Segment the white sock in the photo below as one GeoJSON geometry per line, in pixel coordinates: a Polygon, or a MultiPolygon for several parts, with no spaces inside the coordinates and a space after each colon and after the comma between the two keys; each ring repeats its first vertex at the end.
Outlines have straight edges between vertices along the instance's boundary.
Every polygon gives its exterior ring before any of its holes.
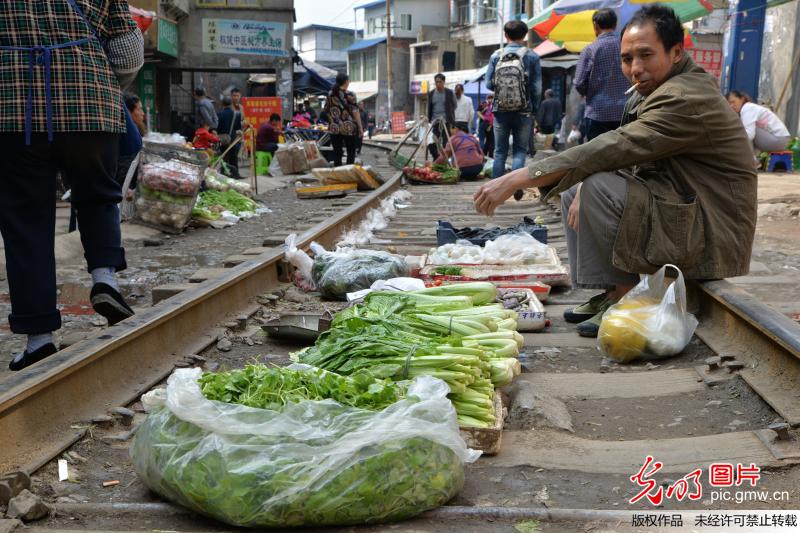
{"type": "Polygon", "coordinates": [[[24,352],[31,353],[45,345],[53,342],[53,336],[51,331],[47,333],[39,334],[32,334],[28,335],[26,348],[24,352]]]}
{"type": "Polygon", "coordinates": [[[111,267],[100,267],[92,270],[91,275],[93,284],[104,283],[119,291],[116,277],[115,268],[111,267]]]}

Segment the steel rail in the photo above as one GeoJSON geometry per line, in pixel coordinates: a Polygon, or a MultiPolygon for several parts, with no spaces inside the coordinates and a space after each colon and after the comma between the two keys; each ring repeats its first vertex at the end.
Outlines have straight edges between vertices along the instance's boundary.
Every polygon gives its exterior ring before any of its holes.
{"type": "MultiPolygon", "coordinates": [[[[285,252],[277,247],[231,269],[225,273],[169,298],[123,322],[61,351],[38,364],[13,374],[0,383],[0,473],[16,470],[33,472],[80,438],[86,429],[81,423],[114,407],[129,404],[169,374],[177,362],[207,346],[216,338],[215,328],[229,316],[235,316],[252,303],[256,296],[276,286],[285,252]]],[[[306,247],[313,241],[332,246],[344,230],[358,222],[384,198],[399,188],[403,176],[397,172],[382,186],[348,208],[309,229],[299,237],[298,247],[306,247]]]]}

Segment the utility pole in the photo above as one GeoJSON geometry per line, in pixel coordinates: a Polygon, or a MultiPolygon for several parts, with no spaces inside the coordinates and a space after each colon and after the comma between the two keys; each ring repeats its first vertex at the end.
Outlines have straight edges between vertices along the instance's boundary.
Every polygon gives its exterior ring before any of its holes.
{"type": "Polygon", "coordinates": [[[392,68],[392,61],[391,52],[392,48],[391,33],[391,0],[386,0],[386,51],[387,73],[387,83],[388,87],[387,96],[387,110],[388,118],[391,122],[391,114],[393,110],[392,68]]]}

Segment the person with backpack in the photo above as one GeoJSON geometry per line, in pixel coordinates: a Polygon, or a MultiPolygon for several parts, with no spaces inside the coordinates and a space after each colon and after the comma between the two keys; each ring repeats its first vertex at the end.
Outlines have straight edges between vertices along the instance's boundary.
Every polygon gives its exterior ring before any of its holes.
{"type": "MultiPolygon", "coordinates": [[[[512,171],[524,167],[534,118],[538,107],[538,100],[542,85],[540,60],[538,55],[526,47],[525,38],[528,32],[527,24],[519,20],[512,20],[505,24],[504,31],[508,44],[491,56],[486,75],[486,86],[494,92],[494,111],[495,154],[492,178],[499,178],[505,174],[505,166],[509,148],[509,138],[513,136],[513,152],[512,171]]],[[[514,196],[521,199],[521,190],[514,196]]]]}
{"type": "Polygon", "coordinates": [[[127,0],[50,0],[46,2],[0,1],[0,62],[3,74],[3,89],[0,93],[0,138],[0,231],[5,245],[6,269],[11,300],[10,328],[13,333],[27,336],[26,348],[10,360],[9,370],[18,371],[56,353],[53,334],[62,325],[57,303],[56,268],[54,251],[56,179],[59,172],[70,185],[82,244],[92,282],[90,301],[95,311],[114,324],[135,314],[121,296],[116,274],[127,267],[121,240],[119,203],[123,200],[121,186],[116,177],[119,156],[140,149],[141,138],[124,106],[121,89],[134,80],[144,61],[144,40],[131,15],[127,0]]]}

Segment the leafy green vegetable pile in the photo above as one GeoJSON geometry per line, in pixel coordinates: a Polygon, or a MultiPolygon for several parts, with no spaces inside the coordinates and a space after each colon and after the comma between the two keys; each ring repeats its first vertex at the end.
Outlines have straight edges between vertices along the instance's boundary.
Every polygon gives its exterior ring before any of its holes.
{"type": "Polygon", "coordinates": [[[241,371],[200,375],[192,369],[179,369],[169,379],[165,399],[155,406],[137,432],[131,452],[136,472],[149,488],[170,500],[235,526],[268,527],[344,525],[402,520],[444,504],[460,490],[464,481],[463,461],[475,459],[458,434],[451,404],[444,398],[445,388],[436,380],[412,384],[414,395],[380,409],[406,392],[402,388],[361,374],[348,379],[313,369],[304,377],[301,371],[255,365],[241,371]],[[264,409],[206,399],[205,395],[272,407],[264,409]],[[362,409],[330,401],[305,400],[329,395],[345,402],[379,410],[362,409]]]}
{"type": "Polygon", "coordinates": [[[221,212],[226,210],[231,212],[236,215],[247,212],[254,212],[257,208],[256,202],[251,199],[232,189],[223,192],[209,189],[201,192],[198,197],[197,201],[192,212],[193,217],[215,220],[219,218],[221,212]]]}
{"type": "Polygon", "coordinates": [[[458,168],[452,167],[446,164],[433,164],[432,167],[433,170],[442,173],[442,182],[448,182],[457,181],[460,176],[460,171],[458,168]]]}
{"type": "Polygon", "coordinates": [[[442,379],[451,389],[449,397],[456,408],[460,425],[472,427],[488,427],[494,423],[493,401],[494,385],[503,386],[520,372],[517,357],[523,339],[516,331],[516,312],[504,310],[502,304],[488,304],[496,297],[496,289],[492,283],[467,283],[402,293],[392,292],[377,292],[369,294],[363,303],[341,311],[335,316],[330,330],[321,335],[314,346],[296,354],[300,362],[346,375],[366,371],[377,377],[399,379],[428,375],[442,379]]]}
{"type": "Polygon", "coordinates": [[[343,405],[373,410],[381,410],[403,398],[405,394],[405,385],[376,379],[364,371],[348,377],[335,374],[321,369],[297,370],[254,364],[243,368],[220,373],[208,372],[204,373],[199,381],[204,396],[209,399],[264,409],[280,410],[289,403],[295,403],[305,400],[320,400],[331,399],[343,405]]]}

